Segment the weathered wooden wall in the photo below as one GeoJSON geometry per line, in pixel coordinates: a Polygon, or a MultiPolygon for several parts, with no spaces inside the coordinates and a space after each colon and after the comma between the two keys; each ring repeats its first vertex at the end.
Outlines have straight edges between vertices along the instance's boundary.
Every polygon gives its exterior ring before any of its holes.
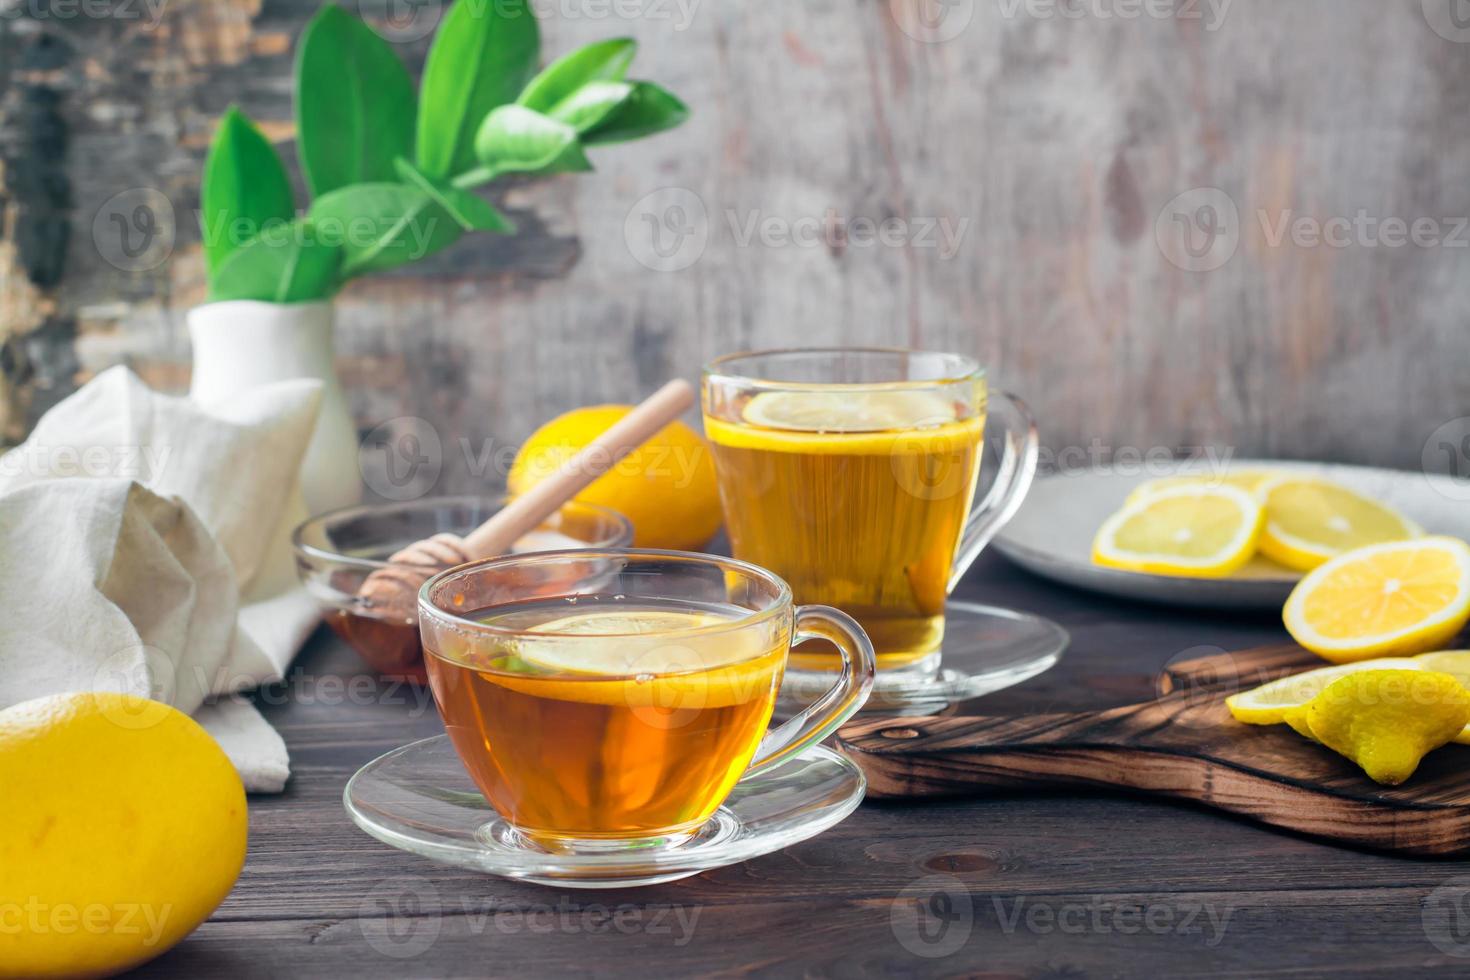
{"type": "MultiPolygon", "coordinates": [[[[547,0],[540,5],[548,54],[611,34],[641,39],[638,72],[678,91],[696,110],[687,127],[653,141],[599,151],[597,173],[508,187],[503,199],[524,230],[518,239],[477,238],[406,272],[352,285],[340,299],[340,366],[363,430],[396,416],[424,416],[442,433],[447,453],[441,487],[478,485],[460,447],[513,444],[549,414],[586,402],[632,399],[669,374],[694,375],[703,359],[735,348],[820,342],[912,345],[974,352],[1038,409],[1051,448],[1225,445],[1238,452],[1440,467],[1470,459],[1448,449],[1470,424],[1470,16],[1463,0],[808,0],[777,5],[715,0],[547,0]],[[1331,242],[1313,243],[1310,224],[1279,238],[1282,217],[1326,223],[1331,242]],[[865,224],[886,222],[886,240],[870,242],[865,224]],[[1179,250],[1182,230],[1193,230],[1194,253],[1179,250]]],[[[1,0],[0,321],[5,436],[17,438],[43,409],[101,367],[125,361],[157,386],[183,388],[190,358],[182,313],[205,293],[194,213],[200,159],[218,113],[237,100],[289,151],[291,44],[316,0],[1,0]],[[141,202],[163,216],[153,245],[130,257],[118,236],[141,202]]],[[[439,1],[401,2],[391,22],[383,0],[360,2],[417,71],[439,1]]]]}

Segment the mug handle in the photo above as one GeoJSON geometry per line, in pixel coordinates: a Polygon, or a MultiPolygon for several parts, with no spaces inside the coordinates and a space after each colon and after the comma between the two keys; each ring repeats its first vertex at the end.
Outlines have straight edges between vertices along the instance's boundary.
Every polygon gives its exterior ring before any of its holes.
{"type": "Polygon", "coordinates": [[[952,592],[988,543],[1017,513],[1033,481],[1039,460],[1039,434],[1034,417],[1023,400],[1009,393],[997,392],[991,396],[991,407],[998,403],[1005,408],[1005,431],[999,468],[989,490],[972,512],[962,534],[947,592],[952,592]]]}
{"type": "Polygon", "coordinates": [[[756,775],[771,770],[831,735],[861,708],[872,689],[876,672],[876,659],[873,645],[858,623],[845,613],[829,606],[807,605],[796,607],[793,645],[812,639],[824,640],[835,646],[842,659],[842,668],[834,686],[791,719],[766,734],[757,750],[757,758],[748,769],[746,775],[756,775]]]}

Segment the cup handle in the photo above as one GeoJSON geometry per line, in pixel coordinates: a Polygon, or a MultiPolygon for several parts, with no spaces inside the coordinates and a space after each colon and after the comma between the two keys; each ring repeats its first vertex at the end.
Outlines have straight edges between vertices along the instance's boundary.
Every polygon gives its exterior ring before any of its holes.
{"type": "Polygon", "coordinates": [[[989,409],[999,404],[1005,409],[1003,448],[997,472],[989,490],[971,513],[961,537],[947,591],[951,593],[988,543],[1016,514],[1034,479],[1039,459],[1039,435],[1035,419],[1024,401],[1010,393],[996,392],[991,397],[989,409]]]}
{"type": "Polygon", "coordinates": [[[796,607],[793,644],[820,638],[836,646],[842,660],[842,668],[834,686],[798,714],[767,734],[761,741],[757,754],[746,775],[760,774],[778,766],[831,735],[863,706],[873,686],[876,670],[876,659],[873,645],[858,623],[845,613],[829,606],[808,605],[796,607]]]}

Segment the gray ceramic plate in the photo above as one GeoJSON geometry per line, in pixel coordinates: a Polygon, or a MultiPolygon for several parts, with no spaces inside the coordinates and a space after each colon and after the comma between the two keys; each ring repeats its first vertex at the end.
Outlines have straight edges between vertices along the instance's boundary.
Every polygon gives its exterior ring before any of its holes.
{"type": "MultiPolygon", "coordinates": [[[[1100,524],[1121,506],[1131,491],[1145,481],[1168,474],[1155,471],[1145,474],[1125,474],[1104,470],[1075,471],[1036,480],[1019,514],[995,540],[993,547],[1031,572],[1076,587],[1125,598],[1224,609],[1280,609],[1300,575],[1262,558],[1228,579],[1192,579],[1136,573],[1095,566],[1090,557],[1091,542],[1100,524]]],[[[1233,460],[1230,471],[1259,470],[1303,472],[1325,477],[1393,505],[1428,531],[1470,539],[1470,485],[1445,477],[1364,467],[1322,464],[1233,460]]],[[[1207,468],[1183,466],[1177,473],[1209,473],[1207,468]]]]}

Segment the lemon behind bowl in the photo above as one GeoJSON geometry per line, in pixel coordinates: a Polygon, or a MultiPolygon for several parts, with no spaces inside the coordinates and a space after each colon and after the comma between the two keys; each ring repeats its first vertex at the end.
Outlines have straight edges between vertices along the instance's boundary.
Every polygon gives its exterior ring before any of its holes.
{"type": "Polygon", "coordinates": [[[21,921],[22,928],[0,928],[0,978],[106,977],[160,956],[203,922],[229,893],[241,870],[246,852],[247,808],[241,779],[221,749],[196,722],[170,706],[125,694],[76,693],[37,698],[0,711],[0,781],[6,803],[0,809],[0,913],[21,921]]]}
{"type": "MultiPolygon", "coordinates": [[[[635,547],[698,551],[719,530],[722,515],[713,462],[707,443],[689,426],[675,420],[575,496],[578,502],[608,507],[626,516],[633,526],[635,547]]],[[[577,409],[553,419],[536,430],[518,452],[507,479],[511,494],[521,494],[558,470],[562,463],[631,411],[633,406],[607,405],[577,409]]]]}

